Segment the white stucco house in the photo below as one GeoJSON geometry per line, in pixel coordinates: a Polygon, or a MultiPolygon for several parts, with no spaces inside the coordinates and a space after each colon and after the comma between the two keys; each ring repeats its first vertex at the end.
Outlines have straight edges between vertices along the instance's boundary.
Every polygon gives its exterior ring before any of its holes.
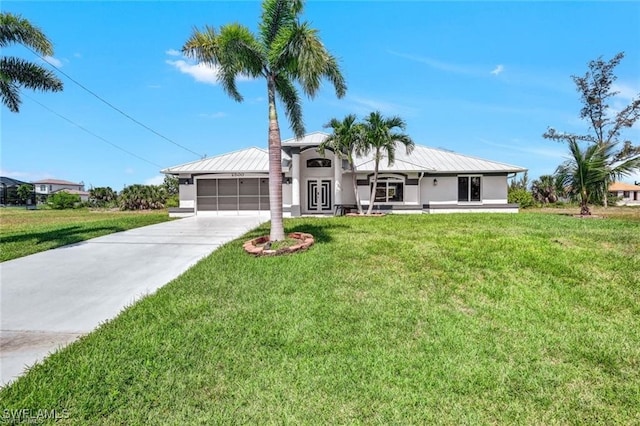
{"type": "Polygon", "coordinates": [[[621,206],[640,206],[640,186],[621,182],[615,182],[609,185],[609,192],[620,199],[617,204],[621,206]]]}
{"type": "MultiPolygon", "coordinates": [[[[518,205],[507,203],[507,178],[527,170],[521,167],[464,155],[445,150],[416,145],[412,153],[407,155],[403,146],[397,148],[395,162],[389,167],[386,158],[381,161],[374,210],[413,213],[484,212],[518,212],[518,205]]],[[[181,216],[211,214],[244,214],[269,211],[268,172],[268,151],[253,147],[163,169],[162,173],[178,176],[180,207],[169,210],[172,216],[181,216]]],[[[328,134],[316,131],[299,139],[282,140],[283,209],[287,217],[314,214],[334,214],[355,205],[351,173],[347,163],[328,150],[323,157],[317,150],[328,134]]],[[[355,158],[359,196],[364,206],[368,206],[374,166],[373,156],[355,158]]]]}
{"type": "Polygon", "coordinates": [[[32,182],[34,186],[36,194],[40,200],[44,200],[49,196],[59,192],[67,192],[73,194],[79,195],[82,201],[88,201],[89,193],[84,190],[84,182],[77,183],[58,179],[45,179],[32,182]]]}

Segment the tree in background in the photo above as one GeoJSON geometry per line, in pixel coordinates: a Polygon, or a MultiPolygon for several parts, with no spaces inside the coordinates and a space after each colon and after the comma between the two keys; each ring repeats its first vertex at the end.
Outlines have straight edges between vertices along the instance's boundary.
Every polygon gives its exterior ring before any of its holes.
{"type": "Polygon", "coordinates": [[[166,198],[166,193],[163,187],[158,185],[147,185],[135,184],[125,187],[120,193],[118,199],[118,204],[122,210],[137,210],[160,209],[165,208],[166,198]]]}
{"type": "Polygon", "coordinates": [[[179,194],[179,180],[177,176],[171,175],[165,175],[164,180],[162,185],[168,196],[174,196],[179,194]]]}
{"type": "Polygon", "coordinates": [[[569,195],[575,200],[579,200],[581,209],[579,214],[584,215],[591,215],[589,204],[592,200],[594,196],[602,196],[606,198],[606,189],[602,185],[603,180],[605,180],[609,173],[607,166],[607,161],[611,157],[614,146],[610,143],[606,143],[602,145],[596,144],[590,144],[583,150],[577,140],[574,139],[569,141],[569,146],[571,157],[556,169],[556,174],[563,187],[567,188],[569,195]]]}
{"type": "Polygon", "coordinates": [[[212,27],[207,26],[202,30],[196,29],[181,50],[185,55],[217,69],[221,85],[228,95],[238,102],[244,100],[236,88],[236,79],[239,75],[266,79],[267,87],[269,127],[268,134],[269,169],[269,189],[271,222],[270,241],[284,240],[282,193],[281,137],[276,105],[276,97],[284,104],[285,112],[295,136],[299,139],[305,134],[300,97],[295,83],[298,83],[304,93],[312,99],[318,91],[323,77],[333,84],[338,98],[345,95],[346,85],[335,58],[324,47],[316,30],[310,27],[309,23],[299,21],[303,8],[302,0],[264,0],[262,4],[262,15],[256,36],[246,27],[237,23],[223,25],[218,32],[212,27]]]}
{"type": "Polygon", "coordinates": [[[531,193],[536,202],[544,204],[556,203],[559,199],[559,194],[562,194],[561,185],[561,180],[553,175],[543,175],[531,182],[531,193]]]}
{"type": "Polygon", "coordinates": [[[16,191],[18,198],[20,203],[25,204],[27,203],[27,201],[34,198],[34,189],[33,185],[27,184],[23,184],[19,185],[16,191]]]}
{"type": "Polygon", "coordinates": [[[352,184],[357,207],[359,214],[363,213],[360,197],[357,188],[357,179],[354,155],[359,155],[363,149],[362,134],[362,126],[356,122],[356,116],[353,114],[349,114],[341,121],[335,118],[332,119],[323,127],[332,129],[332,132],[319,146],[318,150],[323,156],[326,149],[331,149],[341,159],[346,159],[349,165],[352,175],[352,184]]]}
{"type": "Polygon", "coordinates": [[[47,200],[48,205],[53,209],[71,209],[76,207],[81,201],[80,196],[76,194],[71,194],[63,190],[53,193],[47,200]]]}
{"type": "MultiPolygon", "coordinates": [[[[58,92],[63,90],[63,83],[50,71],[37,64],[32,63],[19,58],[3,56],[0,60],[0,97],[9,110],[18,113],[21,102],[19,92],[21,87],[37,90],[58,92]]],[[[40,29],[34,26],[27,20],[18,15],[4,12],[0,14],[0,47],[4,48],[12,44],[19,43],[43,56],[53,56],[53,48],[51,43],[40,29]]]]}
{"type": "Polygon", "coordinates": [[[528,172],[524,172],[520,178],[512,178],[508,187],[508,203],[514,204],[518,204],[520,208],[525,208],[533,206],[535,203],[533,196],[529,190],[529,183],[528,172]]]}
{"type": "Polygon", "coordinates": [[[110,187],[97,187],[89,189],[89,205],[95,207],[111,207],[117,205],[117,192],[110,187]]]}
{"type": "Polygon", "coordinates": [[[614,69],[624,57],[624,53],[620,52],[608,61],[604,61],[601,57],[588,63],[589,71],[583,76],[571,76],[580,95],[583,106],[580,112],[580,118],[588,121],[590,133],[586,134],[578,134],[558,132],[551,127],[543,134],[544,138],[569,143],[571,157],[570,161],[575,161],[577,152],[583,155],[607,155],[602,161],[604,172],[602,180],[599,184],[602,188],[592,194],[601,198],[606,208],[607,204],[607,191],[610,182],[631,174],[635,171],[640,169],[640,146],[635,146],[629,141],[624,141],[622,148],[617,149],[622,131],[626,128],[631,128],[640,116],[640,94],[636,95],[627,106],[616,112],[611,110],[609,103],[619,92],[613,90],[612,86],[617,78],[614,74],[614,69]],[[600,147],[592,153],[590,147],[584,150],[576,144],[584,142],[600,147]]]}

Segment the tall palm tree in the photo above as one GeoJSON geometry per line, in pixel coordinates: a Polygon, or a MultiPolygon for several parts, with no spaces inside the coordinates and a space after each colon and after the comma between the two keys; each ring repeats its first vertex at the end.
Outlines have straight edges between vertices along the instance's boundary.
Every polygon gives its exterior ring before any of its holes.
{"type": "Polygon", "coordinates": [[[316,30],[311,28],[308,22],[299,22],[299,16],[302,12],[303,4],[302,0],[264,0],[262,4],[262,14],[258,32],[255,36],[247,27],[236,23],[224,25],[218,31],[208,26],[201,30],[196,29],[181,50],[185,55],[217,69],[219,81],[227,94],[238,102],[244,100],[236,88],[236,77],[243,76],[266,79],[267,86],[269,127],[268,134],[269,169],[269,188],[271,223],[270,240],[275,241],[284,239],[284,230],[282,216],[282,187],[281,138],[276,105],[276,97],[281,101],[295,136],[299,138],[305,134],[300,97],[295,82],[309,98],[313,98],[319,89],[323,77],[333,84],[338,98],[345,95],[346,85],[335,58],[324,47],[316,30]]]}
{"type": "Polygon", "coordinates": [[[551,203],[555,203],[558,199],[558,195],[557,190],[558,186],[557,181],[555,177],[551,175],[543,175],[538,179],[533,181],[531,187],[531,191],[533,196],[536,201],[545,204],[551,203]]]}
{"type": "Polygon", "coordinates": [[[363,213],[362,205],[357,188],[357,183],[356,168],[354,160],[354,155],[359,155],[363,149],[362,140],[362,126],[356,122],[356,116],[353,114],[349,114],[341,121],[333,117],[324,127],[332,129],[332,132],[319,147],[319,152],[323,155],[326,149],[331,149],[341,159],[346,159],[349,165],[352,176],[352,184],[357,207],[359,214],[363,213]]]}
{"type": "Polygon", "coordinates": [[[395,162],[396,143],[404,144],[407,154],[412,152],[415,145],[411,137],[406,134],[399,131],[406,129],[406,124],[403,119],[397,116],[387,118],[383,117],[379,111],[375,111],[365,118],[362,124],[363,130],[363,145],[362,150],[364,154],[373,151],[374,157],[374,172],[368,209],[366,214],[371,214],[374,206],[377,183],[379,164],[385,154],[389,165],[391,165],[395,162]]]}
{"type": "MultiPolygon", "coordinates": [[[[57,92],[63,90],[63,83],[50,71],[37,64],[32,63],[19,58],[3,56],[0,60],[0,98],[10,111],[18,113],[21,102],[19,92],[21,87],[37,90],[57,92]]],[[[30,48],[37,53],[44,56],[53,55],[53,47],[42,31],[20,16],[4,12],[0,16],[0,47],[4,48],[12,44],[18,43],[30,48]]]]}

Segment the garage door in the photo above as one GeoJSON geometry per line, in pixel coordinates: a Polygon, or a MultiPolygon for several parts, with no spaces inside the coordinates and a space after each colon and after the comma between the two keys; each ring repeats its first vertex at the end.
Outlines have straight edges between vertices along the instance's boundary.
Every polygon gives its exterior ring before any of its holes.
{"type": "Polygon", "coordinates": [[[197,209],[200,211],[252,211],[269,210],[268,178],[233,178],[231,179],[201,179],[197,180],[197,209]]]}

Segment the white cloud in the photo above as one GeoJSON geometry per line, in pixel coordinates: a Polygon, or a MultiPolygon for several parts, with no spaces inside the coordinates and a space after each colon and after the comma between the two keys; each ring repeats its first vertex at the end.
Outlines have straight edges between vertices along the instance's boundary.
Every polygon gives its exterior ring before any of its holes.
{"type": "Polygon", "coordinates": [[[135,170],[133,168],[129,167],[127,167],[124,171],[125,174],[130,175],[134,174],[135,172],[135,170]]]}
{"type": "Polygon", "coordinates": [[[617,96],[625,100],[632,100],[640,95],[640,88],[631,86],[630,84],[613,83],[611,87],[613,91],[619,92],[617,96]]]}
{"type": "Polygon", "coordinates": [[[72,55],[76,58],[82,58],[82,55],[79,53],[77,52],[72,55]]]}
{"type": "Polygon", "coordinates": [[[0,176],[8,177],[23,181],[30,182],[45,179],[50,179],[54,177],[54,176],[47,172],[41,172],[19,171],[14,171],[6,169],[0,168],[0,176]]]}
{"type": "Polygon", "coordinates": [[[498,64],[495,69],[491,71],[492,76],[493,75],[497,75],[501,74],[504,70],[504,66],[502,64],[498,64]]]}
{"type": "Polygon", "coordinates": [[[164,180],[164,175],[158,175],[151,178],[146,179],[144,182],[145,185],[159,185],[163,184],[164,180]]]}
{"type": "Polygon", "coordinates": [[[209,118],[214,119],[223,118],[227,116],[227,114],[223,112],[214,112],[216,113],[212,113],[206,114],[208,113],[203,113],[199,114],[199,117],[205,118],[209,118]]]}
{"type": "Polygon", "coordinates": [[[216,85],[218,82],[218,68],[214,68],[201,63],[197,64],[191,64],[183,60],[167,60],[166,63],[173,66],[183,73],[192,76],[196,81],[208,84],[216,85]]]}
{"type": "Polygon", "coordinates": [[[373,111],[379,111],[384,114],[401,115],[410,115],[416,112],[414,108],[413,108],[390,102],[356,96],[349,96],[348,94],[347,99],[351,104],[356,113],[361,114],[368,114],[373,111]]]}
{"type": "Polygon", "coordinates": [[[51,56],[45,56],[43,59],[48,63],[54,66],[59,68],[63,66],[63,62],[58,59],[51,56]]]}
{"type": "Polygon", "coordinates": [[[170,56],[181,56],[181,52],[177,50],[173,49],[170,49],[165,52],[165,53],[170,56]]]}
{"type": "Polygon", "coordinates": [[[436,59],[417,55],[407,54],[392,51],[388,51],[390,54],[407,59],[425,64],[432,68],[447,72],[458,74],[464,74],[468,75],[473,74],[479,74],[479,71],[477,67],[470,66],[441,61],[436,59]]]}

